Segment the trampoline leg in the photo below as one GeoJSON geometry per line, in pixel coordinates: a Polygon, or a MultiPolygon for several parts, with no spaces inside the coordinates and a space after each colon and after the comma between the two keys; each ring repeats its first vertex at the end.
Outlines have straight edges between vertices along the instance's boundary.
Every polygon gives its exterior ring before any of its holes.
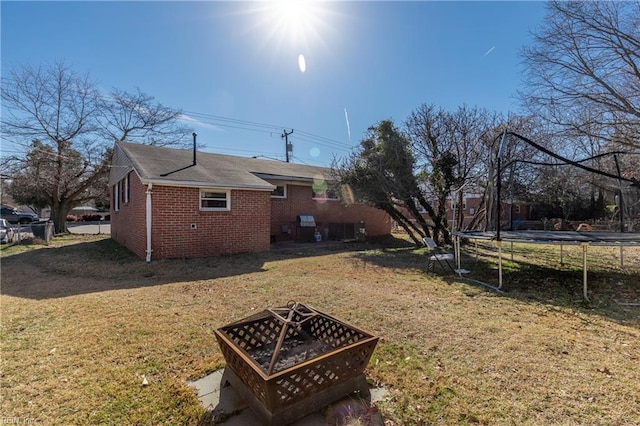
{"type": "Polygon", "coordinates": [[[623,269],[624,269],[624,248],[621,244],[620,249],[620,268],[623,269]]]}
{"type": "Polygon", "coordinates": [[[503,280],[502,277],[502,245],[501,241],[498,241],[497,244],[498,244],[499,262],[499,284],[498,288],[501,289],[503,280]]]}
{"type": "Polygon", "coordinates": [[[459,237],[455,236],[454,241],[454,258],[456,267],[459,271],[460,267],[460,250],[459,246],[460,244],[459,237]]]}
{"type": "Polygon", "coordinates": [[[563,265],[563,246],[561,243],[560,248],[560,264],[563,265]]]}
{"type": "Polygon", "coordinates": [[[588,244],[582,244],[583,252],[583,296],[585,300],[589,302],[588,294],[587,267],[587,252],[588,244]]]}

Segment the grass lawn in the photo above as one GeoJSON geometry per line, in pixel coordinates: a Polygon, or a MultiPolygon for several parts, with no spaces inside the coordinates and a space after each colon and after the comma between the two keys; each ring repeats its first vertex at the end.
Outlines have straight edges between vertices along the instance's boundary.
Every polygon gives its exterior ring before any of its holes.
{"type": "MultiPolygon", "coordinates": [[[[50,244],[1,247],[1,410],[3,420],[31,421],[35,424],[202,424],[204,413],[195,394],[186,384],[225,365],[214,336],[214,329],[269,307],[281,306],[291,299],[307,304],[381,337],[366,373],[370,382],[384,384],[390,391],[389,398],[377,405],[388,425],[459,424],[500,424],[629,425],[640,423],[640,306],[620,305],[614,301],[640,302],[640,247],[625,249],[625,270],[619,270],[619,248],[589,248],[590,303],[582,300],[581,247],[564,247],[564,265],[560,265],[557,246],[515,244],[513,254],[505,254],[505,295],[442,273],[426,273],[425,249],[415,249],[397,237],[382,244],[298,246],[269,253],[205,259],[157,261],[147,265],[105,236],[73,236],[55,239],[50,244]],[[142,386],[143,374],[150,384],[142,386]]],[[[473,277],[497,283],[495,253],[481,246],[478,262],[468,253],[463,266],[473,271],[473,277]]]]}

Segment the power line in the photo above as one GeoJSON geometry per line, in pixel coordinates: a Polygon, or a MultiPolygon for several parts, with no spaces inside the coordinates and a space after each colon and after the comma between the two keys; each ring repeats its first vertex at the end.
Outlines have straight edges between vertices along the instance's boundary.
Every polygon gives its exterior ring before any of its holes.
{"type": "MultiPolygon", "coordinates": [[[[234,118],[193,111],[182,111],[183,121],[192,121],[196,124],[209,125],[218,127],[242,130],[265,134],[275,137],[284,126],[234,118]]],[[[287,132],[288,136],[295,130],[295,137],[291,138],[296,142],[309,143],[314,145],[336,150],[344,151],[353,148],[349,144],[333,139],[302,130],[292,128],[291,132],[287,132]]],[[[256,153],[256,150],[243,150],[239,149],[207,145],[208,148],[233,152],[245,152],[256,153]]],[[[291,144],[287,138],[285,156],[288,157],[291,150],[291,144]]],[[[23,144],[13,141],[8,141],[10,142],[30,149],[30,145],[23,144]]],[[[262,153],[273,155],[273,151],[259,151],[262,153]]]]}
{"type": "Polygon", "coordinates": [[[248,150],[233,148],[231,148],[216,146],[207,145],[207,148],[211,148],[219,150],[231,151],[249,153],[256,154],[256,153],[273,155],[277,155],[279,154],[269,151],[264,151],[248,150]]]}
{"type": "Polygon", "coordinates": [[[204,113],[192,111],[184,111],[188,119],[191,116],[198,118],[199,117],[209,121],[197,120],[205,124],[217,125],[223,127],[235,128],[245,130],[267,133],[273,133],[283,128],[293,128],[296,132],[296,139],[303,140],[316,143],[323,146],[339,149],[349,149],[353,146],[344,142],[311,133],[294,127],[256,122],[204,113]]]}
{"type": "MultiPolygon", "coordinates": [[[[62,154],[42,148],[37,148],[32,145],[10,140],[3,135],[0,135],[0,138],[10,143],[21,146],[30,150],[29,152],[38,152],[44,155],[49,157],[53,160],[60,158],[68,160],[77,160],[77,157],[73,157],[68,155],[62,154]]],[[[99,162],[87,161],[86,164],[94,167],[99,168],[104,166],[104,164],[99,162]]],[[[20,154],[25,154],[25,151],[7,151],[3,149],[2,152],[12,152],[20,154]]],[[[125,166],[116,166],[108,165],[109,168],[123,167],[125,166]]],[[[12,160],[23,161],[25,160],[15,157],[12,160]]]]}
{"type": "Polygon", "coordinates": [[[291,158],[296,160],[305,165],[310,166],[322,167],[329,168],[328,166],[323,166],[325,165],[320,166],[312,164],[309,162],[314,162],[315,160],[292,155],[291,158]]]}
{"type": "Polygon", "coordinates": [[[273,131],[277,131],[285,126],[279,125],[269,124],[250,121],[214,115],[206,113],[197,112],[191,111],[184,111],[185,113],[190,115],[202,117],[207,119],[216,120],[224,122],[228,122],[237,124],[241,124],[246,126],[266,128],[272,129],[273,131]]]}
{"type": "MultiPolygon", "coordinates": [[[[220,122],[198,119],[197,123],[227,128],[230,128],[266,134],[268,134],[274,138],[276,132],[269,129],[276,129],[276,126],[264,124],[265,123],[254,123],[260,127],[258,128],[253,128],[253,123],[243,120],[227,119],[229,121],[220,123],[220,122]],[[241,123],[252,123],[246,125],[241,123]]],[[[292,138],[294,143],[297,141],[324,147],[333,150],[340,150],[342,151],[350,149],[350,147],[330,139],[311,134],[311,133],[294,129],[296,132],[300,132],[300,134],[296,133],[296,136],[292,138]]],[[[289,146],[291,148],[291,142],[289,146]]]]}
{"type": "Polygon", "coordinates": [[[316,141],[322,142],[333,146],[337,148],[343,149],[345,148],[349,149],[353,147],[353,145],[338,141],[334,139],[316,135],[302,130],[298,130],[298,133],[306,136],[306,139],[316,141]]]}

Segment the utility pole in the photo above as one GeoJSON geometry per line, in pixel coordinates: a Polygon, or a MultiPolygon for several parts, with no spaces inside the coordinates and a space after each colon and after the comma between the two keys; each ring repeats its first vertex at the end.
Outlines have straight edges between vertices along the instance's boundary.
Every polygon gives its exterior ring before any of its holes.
{"type": "Polygon", "coordinates": [[[289,143],[288,140],[288,136],[292,134],[294,132],[293,128],[290,132],[283,130],[283,134],[280,137],[285,139],[285,147],[286,161],[288,164],[290,160],[289,157],[289,153],[292,152],[292,147],[289,143]]]}

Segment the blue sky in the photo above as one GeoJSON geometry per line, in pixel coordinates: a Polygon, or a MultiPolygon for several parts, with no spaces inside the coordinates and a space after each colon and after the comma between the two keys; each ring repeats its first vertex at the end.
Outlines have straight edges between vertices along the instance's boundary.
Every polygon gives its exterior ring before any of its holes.
{"type": "MultiPolygon", "coordinates": [[[[131,91],[138,87],[164,105],[184,110],[206,151],[245,156],[259,155],[284,159],[283,129],[295,131],[289,138],[293,145],[292,162],[329,166],[332,158],[346,155],[363,137],[368,127],[389,118],[399,125],[421,104],[431,104],[451,110],[463,105],[476,106],[508,114],[519,111],[515,95],[521,83],[520,49],[531,40],[530,32],[542,23],[546,6],[540,2],[329,2],[297,7],[294,2],[1,2],[1,54],[3,74],[11,65],[51,63],[62,59],[80,73],[88,72],[106,92],[112,88],[131,91]],[[303,73],[298,59],[303,54],[306,67],[303,73]]],[[[4,150],[11,148],[3,141],[4,150]]]]}

